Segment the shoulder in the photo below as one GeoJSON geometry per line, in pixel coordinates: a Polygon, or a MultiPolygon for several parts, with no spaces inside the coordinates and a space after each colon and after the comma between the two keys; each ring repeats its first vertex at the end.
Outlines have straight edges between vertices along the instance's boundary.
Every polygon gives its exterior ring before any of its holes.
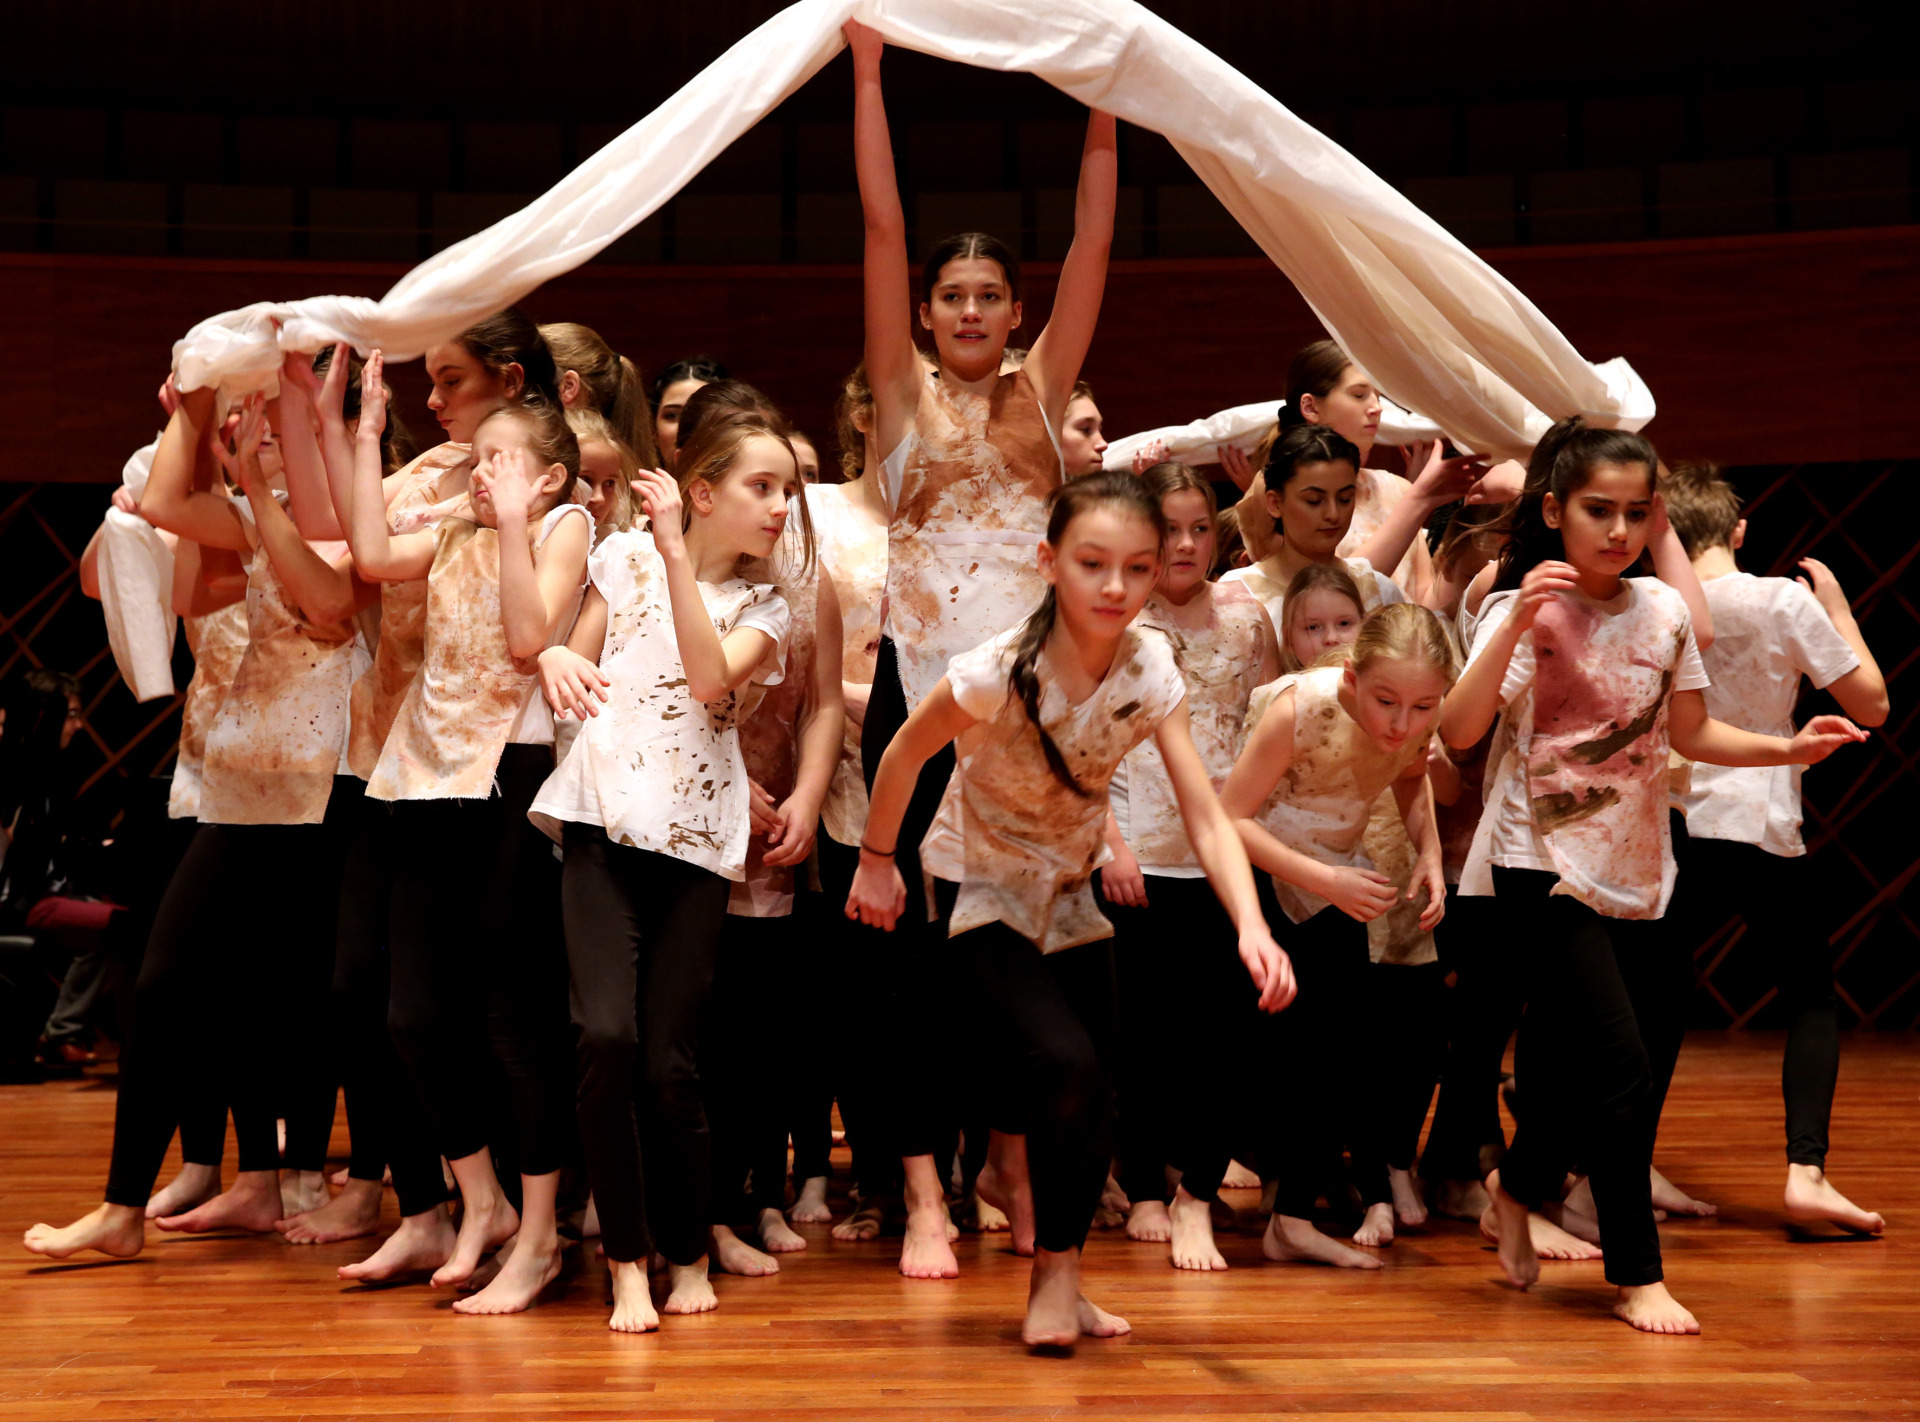
{"type": "Polygon", "coordinates": [[[566,521],[577,516],[578,525],[590,541],[592,530],[592,516],[583,504],[567,502],[550,509],[542,518],[536,538],[536,546],[545,542],[566,521]]]}
{"type": "Polygon", "coordinates": [[[1250,737],[1257,728],[1267,725],[1269,716],[1277,707],[1290,723],[1302,673],[1289,673],[1257,688],[1250,697],[1246,719],[1246,730],[1250,737]]]}
{"type": "Polygon", "coordinates": [[[1184,681],[1172,643],[1167,634],[1158,628],[1143,626],[1136,622],[1128,631],[1128,640],[1121,650],[1130,667],[1138,666],[1140,675],[1147,679],[1172,680],[1178,682],[1184,691],[1184,681]]]}
{"type": "Polygon", "coordinates": [[[1406,479],[1390,472],[1369,468],[1359,470],[1359,482],[1366,497],[1377,500],[1384,506],[1391,507],[1407,497],[1411,489],[1406,479]]]}
{"type": "Polygon", "coordinates": [[[961,681],[976,682],[994,677],[1004,678],[1010,669],[1014,656],[1014,646],[1023,628],[1017,625],[954,657],[949,661],[948,676],[958,685],[961,681]]]}
{"type": "Polygon", "coordinates": [[[1650,577],[1627,578],[1628,587],[1636,598],[1644,600],[1648,605],[1670,615],[1690,620],[1686,600],[1679,592],[1658,578],[1650,577]]]}

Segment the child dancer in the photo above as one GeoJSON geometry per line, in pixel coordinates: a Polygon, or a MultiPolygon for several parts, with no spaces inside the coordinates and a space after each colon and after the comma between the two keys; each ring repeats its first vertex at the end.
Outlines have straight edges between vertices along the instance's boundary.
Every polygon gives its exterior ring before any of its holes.
{"type": "Polygon", "coordinates": [[[680,417],[688,400],[701,386],[728,379],[728,368],[710,356],[697,355],[672,362],[656,377],[651,390],[656,448],[660,463],[669,470],[676,466],[678,450],[680,417]]]}
{"type": "Polygon", "coordinates": [[[1508,517],[1493,593],[1481,609],[1469,665],[1445,703],[1441,725],[1449,746],[1470,748],[1505,710],[1494,748],[1486,807],[1462,880],[1463,894],[1495,894],[1504,933],[1537,949],[1522,956],[1529,980],[1519,1045],[1530,1106],[1511,1149],[1488,1181],[1502,1266],[1522,1289],[1538,1279],[1539,1263],[1528,1232],[1528,1208],[1558,1197],[1571,1158],[1588,1165],[1615,1314],[1643,1332],[1695,1333],[1699,1323],[1665,1288],[1650,1193],[1652,1062],[1677,1049],[1679,1005],[1647,925],[1665,912],[1675,879],[1666,814],[1669,747],[1694,760],[1733,765],[1811,764],[1865,734],[1840,717],[1819,717],[1792,740],[1743,731],[1709,718],[1700,692],[1707,684],[1684,600],[1659,580],[1626,577],[1645,549],[1656,522],[1655,452],[1635,433],[1589,428],[1577,417],[1556,424],[1533,453],[1524,494],[1508,517]]]}
{"type": "Polygon", "coordinates": [[[618,440],[630,449],[646,468],[658,463],[653,415],[639,371],[627,357],[614,351],[595,330],[579,323],[561,322],[541,325],[538,330],[551,352],[556,374],[556,389],[562,406],[570,416],[583,410],[599,414],[618,440]]]}
{"type": "MultiPolygon", "coordinates": [[[[1770,956],[1790,1023],[1782,1074],[1788,1142],[1785,1212],[1795,1224],[1831,1223],[1856,1233],[1881,1234],[1881,1215],[1857,1207],[1834,1187],[1823,1173],[1840,1051],[1829,932],[1815,908],[1821,899],[1808,879],[1806,848],[1801,838],[1800,767],[1734,768],[1694,766],[1674,849],[1681,870],[1672,913],[1682,943],[1690,949],[1736,909],[1746,920],[1748,940],[1770,956]]],[[[1736,559],[1747,530],[1736,491],[1715,467],[1681,465],[1662,488],[1672,523],[1693,562],[1714,619],[1717,640],[1702,656],[1713,683],[1704,692],[1708,714],[1747,731],[1788,737],[1803,676],[1829,692],[1856,724],[1882,726],[1889,712],[1886,682],[1833,575],[1823,562],[1802,558],[1803,579],[1757,577],[1740,571],[1736,559]]]]}
{"type": "MultiPolygon", "coordinates": [[[[1226,1262],[1214,1244],[1210,1212],[1228,1168],[1236,1125],[1243,1118],[1236,1081],[1245,1080],[1254,998],[1234,954],[1232,924],[1205,879],[1158,745],[1148,740],[1129,753],[1112,789],[1111,862],[1100,871],[1101,894],[1111,908],[1121,1029],[1120,1148],[1130,1238],[1169,1243],[1171,1263],[1182,1269],[1225,1269],[1226,1262]],[[1165,1170],[1169,1163],[1182,1172],[1169,1207],[1165,1170]],[[1195,1070],[1200,1061],[1212,1064],[1203,1080],[1195,1070]]],[[[1147,470],[1142,481],[1168,526],[1161,576],[1138,621],[1166,636],[1184,679],[1194,746],[1216,790],[1231,772],[1253,690],[1280,674],[1274,628],[1263,607],[1242,582],[1211,583],[1215,502],[1212,487],[1184,463],[1162,463],[1147,470]]]]}
{"type": "Polygon", "coordinates": [[[776,587],[740,576],[744,559],[769,557],[780,540],[800,480],[791,449],[776,427],[748,417],[707,421],[680,452],[678,477],[643,470],[637,487],[653,531],[615,533],[589,559],[591,587],[568,644],[541,654],[541,681],[557,716],[584,719],[584,727],[532,806],[537,823],[565,837],[562,903],[579,1049],[578,1118],[614,1290],[613,1331],[640,1332],[659,1327],[646,1280],[648,1256],[655,1243],[669,1264],[669,1314],[703,1312],[718,1306],[708,1275],[710,1159],[695,1049],[732,881],[742,879],[749,831],[749,790],[736,731],[748,685],[780,682],[790,613],[776,587]]]}
{"type": "Polygon", "coordinates": [[[579,448],[580,481],[585,487],[584,504],[592,521],[594,540],[596,544],[612,533],[629,528],[633,521],[633,483],[643,466],[637,454],[596,410],[575,409],[567,411],[567,422],[575,437],[579,448]]]}
{"type": "Polygon", "coordinates": [[[1131,474],[1102,474],[1067,483],[1052,495],[1038,570],[1049,591],[1026,621],[955,659],[882,757],[847,915],[890,929],[907,906],[895,843],[917,776],[936,750],[958,738],[966,748],[920,857],[934,878],[954,958],[994,1010],[1021,1080],[1036,1222],[1036,1249],[1023,1339],[1032,1346],[1068,1346],[1083,1333],[1112,1337],[1129,1325],[1090,1304],[1080,1292],[1080,1252],[1109,1168],[1114,986],[1109,923],[1099,914],[1090,878],[1103,855],[1108,783],[1125,754],[1150,736],[1156,739],[1194,850],[1234,922],[1240,955],[1267,1011],[1278,1011],[1292,998],[1292,972],[1261,918],[1251,875],[1192,740],[1181,673],[1164,638],[1131,625],[1159,577],[1164,528],[1159,508],[1131,474]]]}
{"type": "Polygon", "coordinates": [[[1279,905],[1296,927],[1288,938],[1304,992],[1302,1009],[1275,1025],[1276,1070],[1283,1079],[1325,1079],[1329,1086],[1303,1094],[1298,1120],[1286,1123],[1287,1143],[1269,1148],[1266,1172],[1278,1179],[1273,1215],[1262,1249],[1269,1259],[1377,1269],[1381,1263],[1320,1233],[1311,1222],[1316,1196],[1337,1170],[1343,1125],[1354,1130],[1355,1181],[1368,1216],[1355,1242],[1391,1243],[1389,1176],[1375,1128],[1361,1113],[1354,1025],[1364,1017],[1368,967],[1365,925],[1389,910],[1400,896],[1387,876],[1376,871],[1364,843],[1373,807],[1390,790],[1417,856],[1408,902],[1427,895],[1418,926],[1428,931],[1442,918],[1445,900],[1426,764],[1426,741],[1456,668],[1456,655],[1443,623],[1426,610],[1401,603],[1371,613],[1343,659],[1322,662],[1256,693],[1246,746],[1221,795],[1257,866],[1270,872],[1279,905]]]}

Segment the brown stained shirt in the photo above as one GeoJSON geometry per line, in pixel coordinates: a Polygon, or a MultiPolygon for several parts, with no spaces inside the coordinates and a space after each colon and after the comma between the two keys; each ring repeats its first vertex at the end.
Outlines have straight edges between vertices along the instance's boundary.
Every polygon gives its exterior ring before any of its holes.
{"type": "MultiPolygon", "coordinates": [[[[1349,529],[1336,551],[1342,558],[1357,558],[1361,550],[1381,527],[1392,510],[1411,493],[1411,485],[1405,478],[1381,470],[1361,469],[1359,473],[1353,516],[1349,529]]],[[[1413,586],[1415,571],[1413,544],[1391,576],[1402,587],[1413,586]]],[[[1421,535],[1416,535],[1415,545],[1421,535]]]]}
{"type": "MultiPolygon", "coordinates": [[[[1367,736],[1339,702],[1342,667],[1317,667],[1284,677],[1254,692],[1248,719],[1249,734],[1282,691],[1294,689],[1294,736],[1289,767],[1257,818],[1259,823],[1282,844],[1324,865],[1365,869],[1375,867],[1366,849],[1366,831],[1374,807],[1424,746],[1417,742],[1390,754],[1367,736]]],[[[1274,883],[1279,904],[1292,922],[1299,923],[1330,907],[1329,901],[1276,876],[1274,883]]]]}
{"type": "Polygon", "coordinates": [[[198,817],[206,740],[236,674],[248,644],[247,609],[244,599],[209,614],[183,618],[187,639],[196,665],[184,699],[179,747],[171,784],[168,812],[170,818],[193,819],[198,817]]]}
{"type": "MultiPolygon", "coordinates": [[[[1277,634],[1284,635],[1283,611],[1285,594],[1290,578],[1280,576],[1277,554],[1250,566],[1231,570],[1222,576],[1220,584],[1243,583],[1265,606],[1277,634]]],[[[1379,574],[1362,558],[1342,557],[1342,561],[1358,586],[1364,602],[1363,613],[1385,604],[1408,601],[1406,595],[1394,581],[1379,574]]]]}
{"type": "MultiPolygon", "coordinates": [[[[1274,627],[1261,602],[1244,583],[1210,583],[1186,606],[1174,607],[1155,593],[1139,616],[1138,625],[1161,632],[1168,640],[1186,684],[1193,741],[1216,791],[1225,783],[1244,741],[1247,708],[1264,669],[1278,652],[1274,627]]],[[[1125,764],[1125,839],[1145,870],[1199,868],[1158,744],[1149,738],[1128,754],[1125,764]]]]}
{"type": "MultiPolygon", "coordinates": [[[[198,819],[207,824],[318,824],[323,818],[346,739],[355,632],[352,620],[322,625],[309,622],[264,552],[256,546],[250,565],[246,599],[249,641],[228,693],[207,736],[198,819]]],[[[250,539],[257,538],[249,509],[241,515],[250,539]]]]}
{"type": "MultiPolygon", "coordinates": [[[[743,877],[749,831],[748,793],[737,725],[753,694],[745,686],[710,704],[690,696],[673,622],[665,565],[648,532],[626,531],[606,536],[589,558],[589,578],[608,604],[608,631],[599,662],[609,679],[608,700],[577,734],[560,765],[535,798],[529,817],[557,840],[560,820],[601,825],[613,842],[678,858],[735,881],[743,877]]],[[[723,637],[744,626],[764,631],[774,643],[752,677],[753,686],[769,687],[781,681],[790,619],[788,605],[775,586],[738,579],[699,587],[716,631],[723,637]]]]}
{"type": "Polygon", "coordinates": [[[1136,626],[1126,629],[1106,678],[1076,707],[1062,693],[1045,650],[1039,657],[1040,716],[1085,796],[1064,785],[1048,765],[1036,726],[1007,682],[1017,627],[954,659],[946,675],[961,708],[980,722],[962,737],[962,755],[921,851],[927,874],[960,885],[948,932],[954,935],[1002,921],[1048,954],[1113,935],[1097,905],[1090,878],[1108,856],[1104,838],[1109,781],[1128,752],[1150,736],[1187,694],[1173,651],[1162,635],[1136,626]]]}
{"type": "MultiPolygon", "coordinates": [[[[536,663],[515,661],[509,649],[500,598],[500,551],[498,530],[452,516],[438,524],[436,555],[426,582],[425,639],[420,667],[405,695],[365,793],[377,800],[486,799],[492,792],[499,758],[528,699],[539,694],[536,663]]],[[[582,506],[567,503],[544,517],[535,536],[535,553],[563,517],[589,518],[582,506]]]]}
{"type": "Polygon", "coordinates": [[[901,680],[909,710],[931,693],[951,659],[1024,620],[1045,592],[1035,560],[1045,533],[1045,500],[1062,481],[1060,455],[1029,377],[1022,370],[1001,376],[989,396],[975,396],[934,378],[924,387],[899,465],[889,459],[891,517],[888,536],[887,629],[897,648],[901,680]]]}
{"type": "MultiPolygon", "coordinates": [[[[384,583],[380,587],[380,633],[369,669],[356,680],[352,689],[352,725],[348,759],[351,771],[362,780],[371,778],[400,706],[419,669],[423,653],[427,596],[426,580],[384,583]]],[[[468,507],[466,494],[438,502],[433,497],[440,477],[470,460],[471,446],[448,441],[418,456],[394,476],[400,482],[388,508],[388,530],[393,536],[434,529],[449,514],[468,507]]]]}
{"type": "MultiPolygon", "coordinates": [[[[848,485],[810,485],[806,491],[819,557],[832,579],[840,605],[843,632],[842,677],[846,683],[872,684],[882,630],[881,609],[886,584],[888,529],[858,515],[849,505],[848,485]]],[[[822,829],[842,845],[856,845],[864,833],[868,804],[861,754],[861,728],[850,716],[846,722],[842,749],[822,809],[822,829]]]]}

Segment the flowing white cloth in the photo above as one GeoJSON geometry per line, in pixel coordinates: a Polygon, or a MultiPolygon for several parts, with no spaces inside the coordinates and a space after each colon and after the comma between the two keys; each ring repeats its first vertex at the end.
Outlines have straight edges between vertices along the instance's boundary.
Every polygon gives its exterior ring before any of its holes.
{"type": "Polygon", "coordinates": [[[1331,334],[1396,400],[1425,413],[1467,448],[1522,458],[1553,418],[1579,413],[1607,425],[1651,418],[1652,396],[1624,362],[1595,368],[1517,290],[1407,199],[1217,56],[1131,0],[800,0],[751,32],[666,102],[532,204],[419,265],[379,301],[336,296],[254,305],[201,322],[174,349],[182,388],[265,386],[283,350],[313,350],[336,338],[406,360],[589,258],[655,210],[839,51],[844,20],[858,18],[896,44],[969,65],[1034,74],[1082,102],[1165,135],[1232,214],[1292,280],[1331,334]]]}
{"type": "MultiPolygon", "coordinates": [[[[1220,448],[1227,444],[1250,456],[1269,427],[1276,423],[1284,399],[1235,406],[1183,425],[1160,427],[1120,438],[1110,443],[1103,456],[1103,469],[1110,471],[1130,470],[1136,453],[1155,441],[1165,443],[1168,458],[1196,466],[1218,462],[1220,448]]],[[[1412,413],[1383,398],[1381,416],[1376,436],[1378,443],[1393,446],[1441,438],[1442,432],[1434,422],[1412,413]]]]}
{"type": "MultiPolygon", "coordinates": [[[[175,689],[171,665],[178,622],[171,603],[173,552],[157,530],[143,518],[111,507],[104,517],[96,559],[101,604],[115,665],[138,703],[174,695],[175,689]]],[[[144,490],[158,438],[129,457],[121,481],[136,497],[144,490]]]]}

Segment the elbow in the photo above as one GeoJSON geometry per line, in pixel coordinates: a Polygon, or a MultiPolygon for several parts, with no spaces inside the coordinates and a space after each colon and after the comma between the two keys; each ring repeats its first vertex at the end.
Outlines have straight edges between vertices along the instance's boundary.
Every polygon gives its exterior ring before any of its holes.
{"type": "Polygon", "coordinates": [[[732,690],[721,678],[707,678],[689,674],[687,678],[687,692],[694,700],[703,704],[711,704],[724,700],[732,690]]]}
{"type": "Polygon", "coordinates": [[[1862,727],[1875,728],[1883,726],[1889,718],[1891,709],[1889,696],[1883,684],[1876,695],[1865,699],[1861,705],[1851,709],[1851,718],[1862,727]]]}
{"type": "Polygon", "coordinates": [[[530,661],[538,657],[548,646],[544,637],[533,636],[510,629],[507,640],[509,653],[517,661],[530,661]]]}

